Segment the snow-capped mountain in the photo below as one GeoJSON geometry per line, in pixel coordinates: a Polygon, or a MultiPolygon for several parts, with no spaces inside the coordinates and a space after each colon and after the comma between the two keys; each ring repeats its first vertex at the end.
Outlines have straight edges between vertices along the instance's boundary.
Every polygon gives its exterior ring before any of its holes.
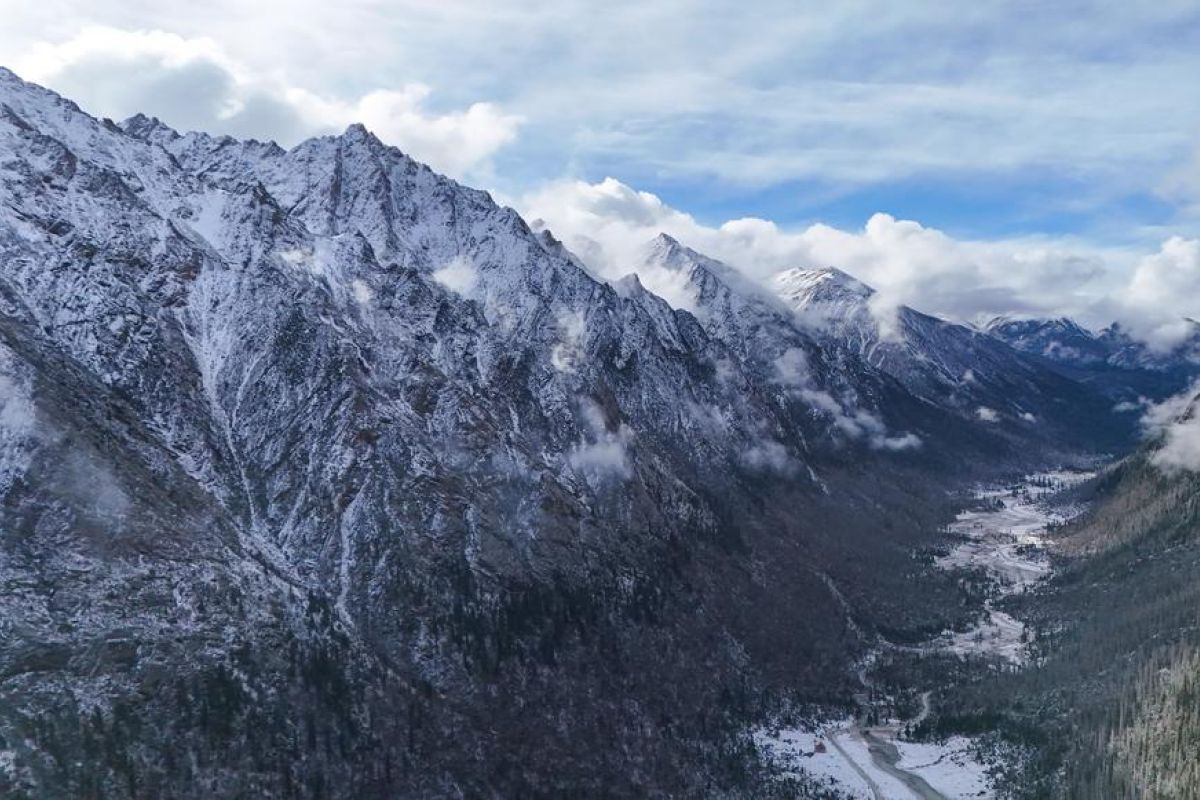
{"type": "Polygon", "coordinates": [[[905,305],[893,308],[876,305],[877,296],[872,288],[838,269],[789,269],[773,277],[772,287],[826,352],[851,351],[904,386],[909,392],[945,409],[1041,438],[1061,436],[1091,438],[1112,425],[1109,406],[1089,390],[981,332],[915,311],[905,305]]]}
{"type": "Polygon", "coordinates": [[[985,325],[986,332],[1007,342],[1017,349],[1065,365],[1083,367],[1105,365],[1120,369],[1137,369],[1168,371],[1184,366],[1200,364],[1200,323],[1185,320],[1195,330],[1191,336],[1165,350],[1157,350],[1132,336],[1118,324],[1113,324],[1097,332],[1091,330],[1068,318],[1048,320],[999,317],[985,325]]]}
{"type": "Polygon", "coordinates": [[[1006,317],[999,317],[988,322],[983,328],[986,332],[1008,343],[1016,349],[1054,361],[1080,365],[1091,365],[1106,362],[1112,354],[1112,349],[1094,333],[1068,318],[1048,319],[1017,319],[1006,317]]]}
{"type": "Polygon", "coordinates": [[[1155,349],[1129,335],[1118,323],[1095,332],[1070,319],[1027,319],[999,317],[984,326],[987,333],[1024,353],[1038,358],[1069,376],[1101,389],[1116,402],[1136,402],[1141,397],[1162,399],[1181,391],[1200,371],[1200,325],[1193,323],[1195,334],[1165,351],[1155,349]]]}
{"type": "MultiPolygon", "coordinates": [[[[869,293],[825,316],[837,323],[814,331],[785,300],[665,237],[646,256],[679,276],[689,307],[674,308],[631,277],[614,286],[595,279],[567,249],[482,193],[436,174],[358,126],[293,147],[176,131],[142,115],[116,125],[0,68],[0,603],[0,793],[16,796],[182,796],[198,784],[215,796],[553,796],[591,786],[596,794],[692,794],[733,778],[714,767],[758,690],[810,691],[837,681],[855,646],[842,604],[857,601],[859,625],[881,618],[899,596],[914,626],[942,624],[953,589],[900,567],[935,526],[933,497],[973,473],[1022,464],[1035,437],[1017,422],[980,414],[983,397],[998,416],[1032,412],[1058,426],[1050,402],[1090,407],[1083,387],[1028,363],[998,341],[913,313],[902,342],[854,340],[837,325],[854,325],[869,293]],[[975,380],[1006,401],[962,387],[970,363],[983,368],[975,380]]],[[[1049,447],[1079,446],[1083,429],[1061,423],[1049,447]]]]}

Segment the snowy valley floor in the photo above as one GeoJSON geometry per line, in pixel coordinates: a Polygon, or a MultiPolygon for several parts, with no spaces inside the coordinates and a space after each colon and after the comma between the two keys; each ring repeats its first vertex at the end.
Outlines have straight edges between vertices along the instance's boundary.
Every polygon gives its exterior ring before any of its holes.
{"type": "MultiPolygon", "coordinates": [[[[783,772],[805,774],[849,797],[870,800],[952,800],[994,797],[988,766],[978,758],[972,740],[958,736],[942,742],[914,742],[901,737],[902,728],[921,721],[930,713],[928,690],[921,695],[921,711],[909,720],[890,719],[875,725],[866,725],[866,714],[804,729],[760,730],[754,735],[760,748],[783,772]]],[[[1048,526],[1071,517],[1079,509],[1054,507],[1045,499],[1053,493],[1091,477],[1089,473],[1061,471],[1030,476],[1018,485],[982,490],[977,494],[977,508],[961,512],[949,531],[961,541],[936,564],[943,569],[982,568],[999,583],[999,596],[986,602],[984,616],[974,628],[964,632],[947,632],[914,650],[997,658],[1019,665],[1024,661],[1027,636],[1023,623],[993,606],[997,599],[1027,590],[1050,573],[1050,562],[1044,552],[1043,536],[1048,526]]],[[[867,662],[894,645],[881,640],[867,662]]],[[[858,671],[866,686],[867,663],[858,671]]]]}

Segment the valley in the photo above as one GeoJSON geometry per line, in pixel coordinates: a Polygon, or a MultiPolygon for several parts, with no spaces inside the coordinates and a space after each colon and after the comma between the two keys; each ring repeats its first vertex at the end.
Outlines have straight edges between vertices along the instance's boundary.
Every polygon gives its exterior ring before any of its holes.
{"type": "Polygon", "coordinates": [[[1034,474],[1010,485],[980,489],[947,530],[953,548],[935,562],[940,569],[984,573],[995,586],[985,601],[978,622],[963,631],[950,631],[919,645],[897,645],[879,637],[856,670],[863,688],[855,697],[859,710],[854,717],[810,727],[757,732],[756,739],[779,769],[802,771],[854,798],[870,800],[959,800],[994,797],[988,764],[981,760],[979,748],[968,737],[954,736],[942,741],[921,741],[911,736],[931,715],[931,694],[942,686],[909,686],[918,699],[916,713],[908,718],[895,716],[896,698],[881,690],[871,677],[878,659],[897,652],[926,656],[951,656],[984,669],[1007,663],[1018,667],[1027,661],[1029,633],[1021,621],[997,607],[1002,600],[1024,592],[1050,576],[1050,558],[1045,554],[1047,529],[1062,524],[1081,513],[1080,505],[1055,500],[1055,495],[1095,477],[1095,471],[1057,470],[1034,474]]]}

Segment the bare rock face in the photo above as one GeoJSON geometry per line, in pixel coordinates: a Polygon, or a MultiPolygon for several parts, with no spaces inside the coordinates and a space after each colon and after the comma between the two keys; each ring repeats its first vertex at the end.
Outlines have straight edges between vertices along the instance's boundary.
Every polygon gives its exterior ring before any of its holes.
{"type": "MultiPolygon", "coordinates": [[[[628,795],[750,792],[744,724],[767,689],[837,700],[843,663],[856,646],[826,582],[843,578],[866,621],[875,613],[870,566],[902,563],[936,515],[915,490],[960,454],[994,452],[1012,464],[1028,430],[981,423],[972,406],[937,398],[927,375],[900,374],[861,349],[812,333],[782,300],[668,240],[650,256],[687,273],[695,309],[676,310],[631,279],[614,286],[595,280],[570,253],[484,193],[455,184],[357,127],[284,150],[272,144],[179,133],[141,115],[116,126],[0,69],[0,622],[0,794],[16,797],[319,797],[628,795]],[[877,524],[891,496],[911,505],[881,536],[877,524]]],[[[1004,386],[1070,393],[1006,349],[994,364],[1004,386]]],[[[939,586],[911,605],[915,626],[940,622],[939,586]]],[[[956,337],[957,359],[974,343],[921,320],[923,336],[956,337]]],[[[914,574],[894,569],[896,585],[914,585],[914,574]]]]}

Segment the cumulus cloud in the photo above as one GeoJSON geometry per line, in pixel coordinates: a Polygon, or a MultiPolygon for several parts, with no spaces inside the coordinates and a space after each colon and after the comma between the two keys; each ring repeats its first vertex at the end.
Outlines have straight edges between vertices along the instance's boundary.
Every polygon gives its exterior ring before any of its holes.
{"type": "MultiPolygon", "coordinates": [[[[716,227],[704,225],[690,215],[669,206],[652,193],[638,191],[613,178],[591,184],[580,181],[555,182],[527,196],[522,203],[530,215],[538,217],[601,274],[618,276],[636,265],[641,246],[663,231],[696,249],[728,263],[760,281],[786,268],[836,266],[871,284],[877,291],[876,307],[883,316],[901,302],[959,319],[970,319],[989,313],[1052,311],[1061,314],[1062,304],[1078,287],[1103,277],[1104,260],[1094,253],[1077,253],[1033,242],[963,242],[918,223],[880,213],[872,216],[861,231],[845,231],[821,223],[788,232],[769,220],[749,218],[730,220],[716,227]]],[[[1079,298],[1067,304],[1080,307],[1079,298]]]]}
{"type": "Polygon", "coordinates": [[[212,35],[258,70],[285,69],[310,85],[392,70],[423,76],[451,75],[471,87],[503,92],[540,121],[543,143],[561,163],[572,157],[586,173],[613,159],[667,176],[712,176],[745,184],[814,177],[835,187],[940,171],[942,175],[1027,169],[1102,176],[1123,186],[1159,180],[1162,165],[1180,157],[1200,118],[1190,83],[1177,78],[1198,71],[1190,3],[1104,4],[1102,13],[1083,13],[1073,4],[934,4],[928,2],[813,5],[761,0],[752,15],[727,2],[668,0],[613,10],[580,0],[544,4],[413,0],[332,4],[315,0],[210,1],[202,7],[176,3],[58,0],[52,3],[8,3],[0,33],[0,52],[15,52],[23,37],[47,38],[78,18],[212,35]]]}
{"type": "Polygon", "coordinates": [[[487,167],[492,155],[515,139],[522,119],[484,101],[460,110],[437,113],[425,108],[432,89],[416,82],[396,88],[379,88],[351,98],[321,93],[291,84],[276,74],[252,70],[231,57],[219,43],[207,37],[190,38],[162,30],[127,30],[109,27],[87,27],[65,41],[36,43],[15,66],[23,77],[48,86],[81,103],[90,112],[118,119],[140,112],[155,115],[173,127],[278,141],[287,147],[309,136],[337,132],[354,122],[362,122],[377,135],[437,169],[458,177],[487,167]]]}
{"type": "Polygon", "coordinates": [[[1152,463],[1168,471],[1177,470],[1200,471],[1200,417],[1193,416],[1174,423],[1165,430],[1163,446],[1152,456],[1152,463]]]}
{"type": "MultiPolygon", "coordinates": [[[[991,21],[1023,31],[1008,44],[1037,58],[1024,58],[926,64],[919,76],[902,76],[928,55],[913,50],[891,12],[865,24],[862,13],[823,12],[840,24],[812,25],[807,15],[776,13],[773,31],[741,27],[739,44],[727,18],[720,25],[721,46],[741,49],[720,65],[733,71],[724,76],[694,43],[708,14],[690,15],[687,35],[669,3],[643,13],[670,22],[679,39],[656,36],[629,62],[628,45],[644,31],[664,28],[580,7],[553,16],[499,10],[478,2],[406,5],[403,13],[305,3],[302,15],[222,0],[201,26],[178,10],[138,8],[138,14],[95,13],[128,27],[90,27],[61,39],[63,21],[31,4],[8,15],[0,40],[16,57],[17,71],[74,97],[91,111],[119,118],[140,110],[156,114],[172,125],[290,142],[362,121],[384,139],[453,175],[488,176],[492,159],[520,137],[537,148],[534,176],[609,168],[635,175],[655,174],[682,185],[784,184],[802,177],[838,191],[912,175],[1017,175],[1059,169],[1076,181],[1081,174],[1118,193],[1145,192],[1172,165],[1186,164],[1167,177],[1162,196],[1194,202],[1197,183],[1195,130],[1200,113],[1175,75],[1188,74],[1197,57],[1189,42],[1099,64],[1087,54],[1080,63],[1063,53],[1062,36],[1041,42],[1023,18],[991,21]],[[532,69],[518,48],[495,48],[496,30],[527,33],[530,29],[588,32],[552,71],[532,69]],[[467,87],[447,108],[418,80],[370,85],[370,75],[453,75],[467,87]],[[287,34],[264,41],[258,30],[282,26],[324,54],[337,53],[344,73],[324,76],[287,34]],[[758,77],[785,62],[795,79],[764,89],[758,77]],[[877,24],[870,49],[846,48],[846,36],[877,24]],[[809,69],[835,53],[844,75],[835,78],[809,69]],[[505,107],[472,99],[505,96],[505,107]],[[131,18],[156,29],[132,30],[131,18]]],[[[543,218],[593,269],[617,279],[637,264],[637,246],[661,230],[760,279],[784,267],[838,266],[877,287],[872,306],[885,332],[897,303],[964,321],[997,314],[1070,315],[1098,325],[1117,317],[1156,346],[1168,346],[1183,330],[1177,318],[1198,313],[1181,287],[1194,280],[1196,239],[1170,240],[1151,255],[1045,237],[987,241],[956,238],[925,224],[880,212],[857,230],[817,224],[791,230],[752,216],[710,225],[611,178],[597,183],[559,180],[524,196],[521,209],[543,218]]],[[[995,10],[949,25],[950,16],[919,13],[908,24],[943,26],[938,41],[965,34],[995,10]]],[[[1110,40],[1098,18],[1082,28],[1048,13],[1052,24],[1071,24],[1071,43],[1098,34],[1105,48],[1138,40],[1126,35],[1110,40]]],[[[663,272],[642,278],[648,289],[683,307],[678,278],[663,272]]],[[[1130,12],[1114,30],[1162,29],[1160,17],[1130,12]]]]}
{"type": "Polygon", "coordinates": [[[1184,317],[1200,315],[1200,240],[1172,237],[1163,244],[1158,252],[1144,257],[1138,262],[1127,290],[1120,295],[1119,303],[1124,311],[1123,315],[1132,333],[1158,349],[1168,349],[1193,334],[1195,325],[1184,317]]]}
{"type": "Polygon", "coordinates": [[[478,272],[473,262],[465,256],[457,256],[440,268],[432,273],[431,277],[437,282],[446,288],[466,298],[471,298],[478,281],[478,272]]]}
{"type": "MultiPolygon", "coordinates": [[[[530,215],[539,218],[600,275],[612,279],[639,268],[644,244],[663,231],[689,246],[732,265],[750,277],[763,282],[783,269],[837,266],[877,289],[869,304],[886,336],[896,308],[902,304],[966,323],[1004,314],[1077,317],[1086,324],[1103,325],[1119,318],[1137,335],[1166,346],[1188,330],[1181,318],[1196,314],[1195,287],[1200,285],[1200,241],[1176,238],[1168,240],[1157,254],[1141,257],[1122,249],[1089,248],[1072,242],[1031,239],[984,241],[956,239],[934,228],[879,212],[871,216],[861,230],[845,230],[819,223],[788,232],[766,219],[742,218],[711,227],[656,197],[609,177],[597,183],[560,180],[527,195],[521,205],[530,215]]],[[[671,276],[639,273],[645,285],[672,303],[671,276]]]]}
{"type": "Polygon", "coordinates": [[[1188,390],[1159,404],[1149,406],[1142,422],[1149,435],[1161,437],[1161,443],[1151,456],[1151,463],[1168,473],[1180,471],[1200,471],[1200,382],[1188,390]]]}

